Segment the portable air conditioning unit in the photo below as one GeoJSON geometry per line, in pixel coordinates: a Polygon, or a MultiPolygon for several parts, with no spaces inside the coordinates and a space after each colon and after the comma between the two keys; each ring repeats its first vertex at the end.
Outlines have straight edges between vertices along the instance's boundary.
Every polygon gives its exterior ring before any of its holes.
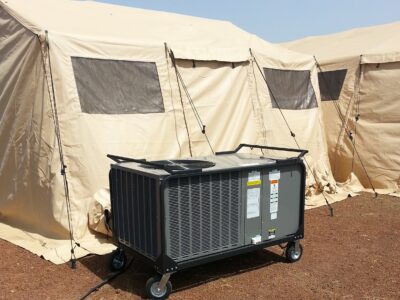
{"type": "Polygon", "coordinates": [[[113,237],[118,249],[112,254],[111,267],[115,270],[123,269],[126,263],[125,250],[134,251],[154,266],[158,275],[149,279],[146,285],[146,290],[150,298],[161,299],[167,298],[172,289],[169,279],[171,274],[183,269],[278,244],[287,243],[286,256],[290,262],[298,261],[302,254],[302,248],[298,241],[303,238],[304,226],[305,168],[301,158],[308,152],[303,150],[242,144],[236,150],[227,152],[222,152],[210,157],[187,160],[169,160],[152,162],[109,155],[117,164],[111,164],[110,179],[113,237]],[[258,155],[238,153],[243,147],[298,152],[296,157],[274,159],[258,155]]]}

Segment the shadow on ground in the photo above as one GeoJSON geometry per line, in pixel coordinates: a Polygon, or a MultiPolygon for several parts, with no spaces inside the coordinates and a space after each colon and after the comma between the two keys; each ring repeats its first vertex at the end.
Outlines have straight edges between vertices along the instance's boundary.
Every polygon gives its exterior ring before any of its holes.
{"type": "MultiPolygon", "coordinates": [[[[173,287],[173,293],[199,286],[222,278],[226,278],[261,268],[278,263],[284,263],[286,261],[283,255],[279,255],[267,249],[263,249],[230,258],[202,265],[177,272],[171,276],[171,280],[173,287]]],[[[140,257],[128,255],[128,263],[132,261],[129,267],[121,274],[109,283],[116,291],[120,290],[132,293],[140,297],[145,297],[144,291],[144,287],[147,280],[156,274],[153,268],[145,263],[140,257]]],[[[101,279],[107,278],[111,273],[108,267],[111,255],[102,256],[90,256],[80,260],[83,265],[101,279]]]]}

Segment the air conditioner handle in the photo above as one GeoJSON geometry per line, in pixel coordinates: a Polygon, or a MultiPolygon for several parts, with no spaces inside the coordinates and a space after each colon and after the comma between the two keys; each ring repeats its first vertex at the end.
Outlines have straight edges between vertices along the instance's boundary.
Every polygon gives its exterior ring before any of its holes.
{"type": "Polygon", "coordinates": [[[240,144],[235,150],[231,151],[229,151],[217,152],[216,155],[220,155],[233,154],[239,152],[242,148],[246,148],[255,149],[253,148],[260,149],[264,149],[281,151],[294,152],[299,153],[298,157],[296,158],[301,158],[305,156],[308,152],[308,150],[291,148],[277,147],[259,145],[245,144],[240,144]]]}

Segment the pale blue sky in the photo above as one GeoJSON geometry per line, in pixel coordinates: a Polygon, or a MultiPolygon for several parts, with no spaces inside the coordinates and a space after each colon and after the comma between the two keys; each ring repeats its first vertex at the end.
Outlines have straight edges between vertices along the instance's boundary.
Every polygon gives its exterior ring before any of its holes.
{"type": "Polygon", "coordinates": [[[311,35],[318,35],[332,33],[356,27],[361,27],[400,21],[400,0],[250,0],[246,1],[242,0],[158,0],[97,0],[97,1],[142,8],[167,11],[215,19],[228,20],[246,30],[272,42],[282,42],[296,39],[311,35]]]}

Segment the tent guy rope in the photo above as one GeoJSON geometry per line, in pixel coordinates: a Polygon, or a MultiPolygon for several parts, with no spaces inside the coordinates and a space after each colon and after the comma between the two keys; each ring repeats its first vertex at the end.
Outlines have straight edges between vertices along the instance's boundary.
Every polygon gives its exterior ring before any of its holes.
{"type": "Polygon", "coordinates": [[[80,244],[75,240],[74,236],[72,220],[71,205],[70,201],[68,180],[66,171],[67,167],[64,158],[63,147],[60,130],[58,114],[56,100],[54,84],[50,54],[50,47],[48,35],[48,31],[46,29],[45,34],[45,43],[47,51],[48,64],[49,70],[49,74],[47,74],[45,62],[45,56],[42,51],[43,59],[43,64],[44,70],[46,77],[50,76],[51,88],[51,93],[49,88],[50,104],[52,112],[55,131],[55,133],[58,145],[60,163],[61,167],[61,174],[63,178],[64,190],[66,207],[67,211],[68,220],[69,236],[71,249],[70,250],[71,254],[70,263],[72,268],[76,268],[76,261],[75,250],[76,246],[80,247],[80,244]]]}
{"type": "MultiPolygon", "coordinates": [[[[212,154],[215,154],[215,151],[214,151],[207,134],[206,131],[206,126],[202,121],[199,113],[190,94],[186,85],[181,75],[177,66],[176,61],[174,54],[172,50],[170,50],[170,55],[178,80],[178,85],[180,81],[180,83],[179,88],[181,85],[186,95],[191,107],[194,114],[197,122],[202,133],[205,137],[209,147],[212,152],[212,154]]],[[[183,107],[183,103],[182,101],[182,105],[183,107]]],[[[185,117],[185,121],[186,123],[186,119],[185,117]]]]}

